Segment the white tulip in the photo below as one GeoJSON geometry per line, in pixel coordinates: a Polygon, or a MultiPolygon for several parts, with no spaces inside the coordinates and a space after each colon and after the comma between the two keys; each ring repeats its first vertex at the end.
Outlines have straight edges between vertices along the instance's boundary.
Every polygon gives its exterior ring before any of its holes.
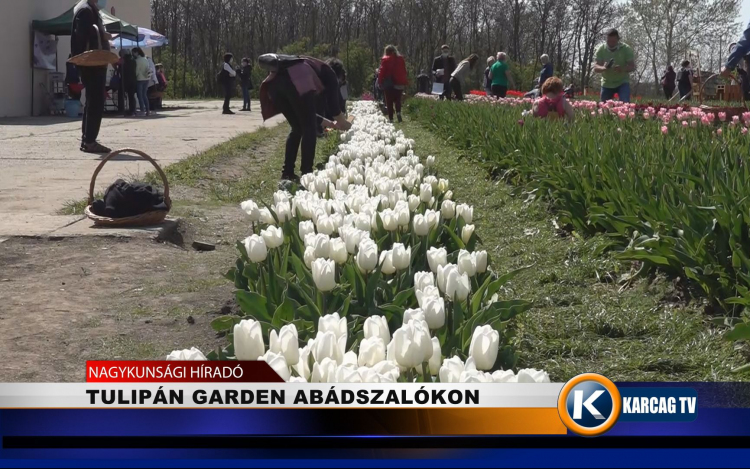
{"type": "Polygon", "coordinates": [[[306,346],[301,349],[300,350],[298,363],[292,367],[297,371],[297,373],[306,380],[310,379],[311,372],[309,359],[315,342],[311,339],[306,346]]]}
{"type": "Polygon", "coordinates": [[[444,219],[449,220],[455,218],[456,208],[456,203],[451,200],[443,200],[441,207],[441,214],[444,219]]]}
{"type": "Polygon", "coordinates": [[[389,250],[382,252],[379,260],[381,272],[386,275],[391,275],[395,273],[396,269],[393,262],[393,252],[389,250]]]}
{"type": "Polygon", "coordinates": [[[435,162],[436,161],[434,156],[428,156],[426,159],[426,167],[428,167],[429,168],[434,166],[435,162]]]}
{"type": "Polygon", "coordinates": [[[411,264],[411,247],[407,248],[401,243],[394,243],[392,253],[392,259],[394,267],[398,270],[404,270],[408,268],[411,264]]]}
{"type": "Polygon", "coordinates": [[[315,229],[315,225],[312,221],[309,220],[300,222],[299,227],[299,234],[300,238],[304,241],[307,235],[310,234],[315,235],[316,233],[315,229]]]}
{"type": "Polygon", "coordinates": [[[204,354],[197,348],[194,347],[190,349],[180,350],[176,350],[170,353],[166,358],[167,361],[203,361],[207,360],[204,354]]]}
{"type": "Polygon", "coordinates": [[[517,382],[522,383],[550,383],[550,379],[548,373],[542,370],[530,369],[523,369],[518,371],[517,378],[517,382]]]}
{"type": "Polygon", "coordinates": [[[440,298],[441,294],[439,288],[435,286],[426,286],[421,290],[417,290],[415,292],[420,308],[423,308],[429,298],[440,298]]]}
{"type": "Polygon", "coordinates": [[[408,226],[411,219],[411,212],[408,205],[406,202],[398,202],[395,211],[397,219],[398,226],[404,227],[408,226]],[[403,204],[405,205],[398,205],[403,204]]]}
{"type": "Polygon", "coordinates": [[[383,226],[386,231],[392,232],[397,230],[398,226],[398,218],[395,212],[391,209],[386,209],[379,213],[383,226]]]}
{"type": "Polygon", "coordinates": [[[414,275],[414,285],[415,291],[420,291],[425,289],[426,287],[435,285],[435,278],[433,272],[416,272],[414,275]]]}
{"type": "Polygon", "coordinates": [[[370,239],[365,239],[360,242],[356,258],[356,262],[359,269],[364,273],[372,272],[377,267],[379,258],[378,257],[378,247],[376,243],[370,239]]]}
{"type": "Polygon", "coordinates": [[[421,202],[420,198],[417,196],[413,194],[412,194],[408,196],[408,202],[411,213],[412,212],[416,211],[419,206],[421,202]]]}
{"type": "Polygon", "coordinates": [[[312,274],[315,285],[322,292],[328,292],[332,290],[336,287],[335,274],[335,261],[320,258],[315,260],[312,264],[312,274]]]}
{"type": "Polygon", "coordinates": [[[292,218],[291,207],[289,202],[280,202],[273,208],[276,214],[280,223],[284,223],[292,218]]]}
{"type": "Polygon", "coordinates": [[[476,370],[465,370],[461,375],[459,379],[459,383],[490,383],[494,382],[493,378],[491,374],[476,370]]]}
{"type": "Polygon", "coordinates": [[[436,228],[439,224],[440,220],[440,215],[438,211],[432,210],[426,210],[424,215],[430,229],[436,228]]]}
{"type": "Polygon", "coordinates": [[[329,242],[330,251],[329,258],[336,263],[341,265],[346,263],[348,259],[348,254],[346,244],[342,239],[338,238],[334,238],[329,242]]]}
{"type": "Polygon", "coordinates": [[[342,338],[343,340],[337,339],[336,335],[332,332],[321,332],[319,330],[312,346],[312,354],[315,362],[322,362],[325,358],[329,358],[339,363],[343,362],[344,350],[346,338],[342,338]]]}
{"type": "Polygon", "coordinates": [[[365,339],[374,338],[381,338],[385,344],[389,343],[391,338],[387,321],[384,316],[370,316],[365,320],[364,327],[364,335],[365,339]]]}
{"type": "Polygon", "coordinates": [[[420,201],[426,203],[430,201],[431,200],[433,191],[432,190],[432,185],[428,183],[422,183],[420,186],[420,201]]]}
{"type": "Polygon", "coordinates": [[[291,374],[288,365],[284,356],[280,354],[277,354],[269,350],[268,352],[259,358],[259,360],[264,361],[285,381],[289,381],[291,374]]]}
{"type": "Polygon", "coordinates": [[[441,328],[445,325],[446,319],[445,304],[443,298],[429,297],[424,299],[421,308],[424,313],[425,320],[431,330],[436,330],[441,328]]]}
{"type": "Polygon", "coordinates": [[[406,309],[403,315],[403,325],[408,324],[411,320],[420,322],[425,321],[425,317],[424,313],[422,309],[406,309]]]}
{"type": "Polygon", "coordinates": [[[390,361],[386,360],[379,363],[370,368],[371,370],[378,374],[382,382],[396,382],[400,376],[401,372],[398,365],[395,361],[390,361]]]}
{"type": "MultiPolygon", "coordinates": [[[[334,313],[320,317],[318,321],[318,332],[333,332],[337,339],[344,338],[345,342],[348,335],[348,327],[346,317],[340,317],[338,313],[334,313]]],[[[343,350],[342,355],[343,357],[343,350]]]]}
{"type": "Polygon", "coordinates": [[[431,269],[433,273],[438,273],[438,266],[443,266],[447,264],[447,252],[445,248],[440,248],[430,247],[427,253],[428,262],[431,269]]]}
{"type": "Polygon", "coordinates": [[[332,217],[328,216],[320,216],[317,220],[316,227],[318,232],[330,236],[336,232],[337,228],[332,217]]]}
{"type": "Polygon", "coordinates": [[[337,368],[335,374],[335,383],[361,383],[363,382],[362,378],[357,369],[356,366],[348,365],[342,365],[337,368]]]}
{"type": "Polygon", "coordinates": [[[444,200],[452,200],[453,198],[453,192],[450,190],[448,190],[444,195],[444,200]]]}
{"type": "Polygon", "coordinates": [[[359,213],[355,220],[355,227],[360,230],[367,232],[371,231],[373,226],[371,221],[371,217],[367,216],[367,214],[359,213]]]}
{"type": "Polygon", "coordinates": [[[241,208],[249,217],[250,221],[254,223],[259,221],[261,216],[259,207],[255,202],[251,200],[246,201],[241,203],[241,208]]]}
{"type": "Polygon", "coordinates": [[[307,383],[307,381],[305,378],[301,377],[291,376],[288,382],[291,383],[307,383]]]}
{"type": "Polygon", "coordinates": [[[517,383],[519,378],[514,374],[512,370],[508,370],[504,371],[503,370],[499,370],[492,373],[493,382],[498,383],[517,383]]]}
{"type": "Polygon", "coordinates": [[[473,207],[466,204],[461,204],[456,207],[456,216],[463,218],[466,224],[471,224],[473,220],[473,207]]]}
{"type": "Polygon", "coordinates": [[[327,258],[330,253],[330,236],[320,233],[316,234],[317,235],[308,234],[305,239],[305,245],[314,247],[315,251],[314,250],[316,259],[321,258],[327,258]]]}
{"type": "Polygon", "coordinates": [[[285,191],[278,191],[273,194],[274,204],[278,204],[284,202],[290,202],[291,198],[291,194],[285,191]]]}
{"type": "Polygon", "coordinates": [[[448,298],[454,301],[464,302],[468,297],[471,289],[471,284],[467,274],[461,274],[456,270],[450,272],[446,279],[445,293],[448,298]]]}
{"type": "Polygon", "coordinates": [[[434,337],[430,340],[432,341],[433,351],[432,357],[429,360],[429,369],[430,375],[434,376],[438,376],[441,366],[441,361],[442,357],[441,352],[441,346],[438,337],[434,337]]]}
{"type": "Polygon", "coordinates": [[[269,351],[274,353],[283,355],[288,365],[295,365],[299,362],[300,356],[298,333],[295,324],[289,324],[282,327],[277,335],[276,330],[271,330],[269,338],[269,351]]]}
{"type": "Polygon", "coordinates": [[[349,366],[357,368],[358,364],[358,358],[357,354],[353,351],[348,351],[350,352],[347,352],[343,355],[343,359],[341,365],[344,366],[349,366]]]}
{"type": "Polygon", "coordinates": [[[491,370],[497,359],[499,348],[499,333],[493,329],[488,325],[477,327],[473,333],[469,351],[470,356],[472,357],[478,370],[491,370]]]}
{"type": "Polygon", "coordinates": [[[429,233],[430,227],[425,217],[421,214],[414,215],[414,231],[417,236],[427,236],[429,233]]]}
{"type": "Polygon", "coordinates": [[[462,229],[462,240],[464,244],[468,244],[470,241],[473,235],[475,230],[475,226],[470,224],[469,225],[465,225],[462,229]]]}
{"type": "Polygon", "coordinates": [[[264,239],[261,236],[253,234],[244,240],[244,245],[250,261],[254,263],[262,262],[266,260],[268,252],[264,239]]]}
{"type": "Polygon", "coordinates": [[[448,180],[446,179],[440,179],[438,183],[438,189],[440,193],[444,193],[445,192],[449,189],[450,185],[448,180]]]}
{"type": "Polygon", "coordinates": [[[432,341],[429,334],[429,330],[424,322],[412,320],[394,332],[393,339],[393,351],[395,360],[399,365],[408,369],[413,368],[420,367],[423,362],[427,361],[432,357],[433,351],[432,341]]]}
{"type": "Polygon", "coordinates": [[[234,326],[233,333],[235,355],[238,360],[245,361],[252,361],[256,360],[265,353],[265,346],[263,338],[261,324],[255,320],[250,319],[243,320],[238,324],[234,326]]]}
{"type": "Polygon", "coordinates": [[[370,367],[386,359],[386,345],[382,338],[378,337],[364,338],[360,344],[358,360],[358,365],[370,367]]]}
{"type": "Polygon", "coordinates": [[[465,250],[460,250],[457,262],[459,273],[469,275],[467,276],[471,277],[475,276],[477,271],[477,267],[475,263],[477,257],[465,250]]]}
{"type": "Polygon", "coordinates": [[[330,358],[326,358],[321,361],[314,363],[310,381],[312,383],[332,383],[336,382],[336,378],[337,362],[330,358]]]}
{"type": "Polygon", "coordinates": [[[261,235],[268,249],[272,249],[280,247],[284,242],[284,234],[282,229],[278,227],[274,226],[268,226],[266,229],[261,231],[261,235]]]}
{"type": "Polygon", "coordinates": [[[305,250],[304,256],[304,260],[305,264],[308,268],[312,270],[312,263],[316,260],[315,253],[315,248],[311,246],[307,246],[305,250]]]}
{"type": "Polygon", "coordinates": [[[488,262],[488,255],[486,251],[478,251],[472,253],[473,260],[476,266],[476,272],[481,274],[487,272],[488,262]]]}
{"type": "Polygon", "coordinates": [[[457,356],[446,358],[440,368],[439,373],[440,383],[458,383],[461,375],[465,369],[463,361],[457,356]]]}
{"type": "Polygon", "coordinates": [[[458,275],[458,267],[454,264],[446,264],[438,267],[437,272],[437,284],[440,290],[444,293],[446,293],[446,286],[447,280],[449,275],[454,272],[458,275]]]}

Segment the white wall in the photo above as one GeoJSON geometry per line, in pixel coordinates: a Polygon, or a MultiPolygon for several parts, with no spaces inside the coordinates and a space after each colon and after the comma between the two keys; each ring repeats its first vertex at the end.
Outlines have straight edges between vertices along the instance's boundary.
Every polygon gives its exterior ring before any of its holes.
{"type": "MultiPolygon", "coordinates": [[[[41,85],[47,81],[47,72],[40,70],[34,70],[34,83],[32,87],[31,48],[31,21],[36,20],[47,20],[58,16],[78,2],[75,0],[0,0],[0,43],[3,47],[0,51],[0,55],[5,66],[0,67],[0,117],[17,116],[29,116],[31,112],[31,96],[33,87],[34,97],[34,116],[44,112],[45,101],[41,85]]],[[[132,24],[144,27],[150,27],[151,23],[150,0],[109,0],[105,11],[110,12],[114,6],[116,16],[132,24]]],[[[60,36],[58,42],[58,69],[64,72],[66,61],[70,51],[70,36],[60,36]]]]}

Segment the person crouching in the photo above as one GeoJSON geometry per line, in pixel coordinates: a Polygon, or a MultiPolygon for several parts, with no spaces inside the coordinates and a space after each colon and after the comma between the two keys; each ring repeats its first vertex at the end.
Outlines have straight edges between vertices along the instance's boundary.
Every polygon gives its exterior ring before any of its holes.
{"type": "Polygon", "coordinates": [[[553,119],[562,118],[566,118],[571,121],[575,118],[574,109],[564,95],[564,89],[562,81],[558,77],[553,77],[546,80],[541,88],[542,97],[536,100],[533,106],[532,111],[533,116],[541,118],[549,118],[553,119]]]}

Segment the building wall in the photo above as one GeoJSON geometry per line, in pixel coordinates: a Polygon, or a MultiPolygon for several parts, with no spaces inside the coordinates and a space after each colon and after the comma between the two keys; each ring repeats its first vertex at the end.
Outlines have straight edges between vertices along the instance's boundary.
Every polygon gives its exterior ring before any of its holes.
{"type": "MultiPolygon", "coordinates": [[[[0,0],[0,44],[4,44],[1,54],[6,67],[0,67],[0,117],[19,116],[29,116],[32,112],[32,88],[34,96],[34,116],[43,113],[46,102],[43,93],[42,84],[47,82],[47,72],[43,70],[33,70],[34,82],[32,87],[31,48],[31,21],[36,20],[44,20],[57,17],[78,2],[74,0],[0,0]]],[[[106,9],[109,13],[114,6],[116,16],[132,24],[150,28],[151,22],[150,0],[109,0],[106,9]]],[[[61,36],[58,40],[58,69],[64,72],[66,61],[70,51],[70,36],[61,36]]]]}

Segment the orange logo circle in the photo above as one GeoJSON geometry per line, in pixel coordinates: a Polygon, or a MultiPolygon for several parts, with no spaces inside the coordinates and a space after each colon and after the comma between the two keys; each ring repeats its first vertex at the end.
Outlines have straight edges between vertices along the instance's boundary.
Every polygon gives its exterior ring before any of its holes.
{"type": "Polygon", "coordinates": [[[612,381],[601,375],[593,373],[587,373],[575,377],[565,384],[560,393],[557,406],[560,417],[565,426],[571,431],[581,436],[594,437],[602,435],[611,429],[617,421],[620,415],[622,406],[621,396],[616,386],[612,381]]]}

